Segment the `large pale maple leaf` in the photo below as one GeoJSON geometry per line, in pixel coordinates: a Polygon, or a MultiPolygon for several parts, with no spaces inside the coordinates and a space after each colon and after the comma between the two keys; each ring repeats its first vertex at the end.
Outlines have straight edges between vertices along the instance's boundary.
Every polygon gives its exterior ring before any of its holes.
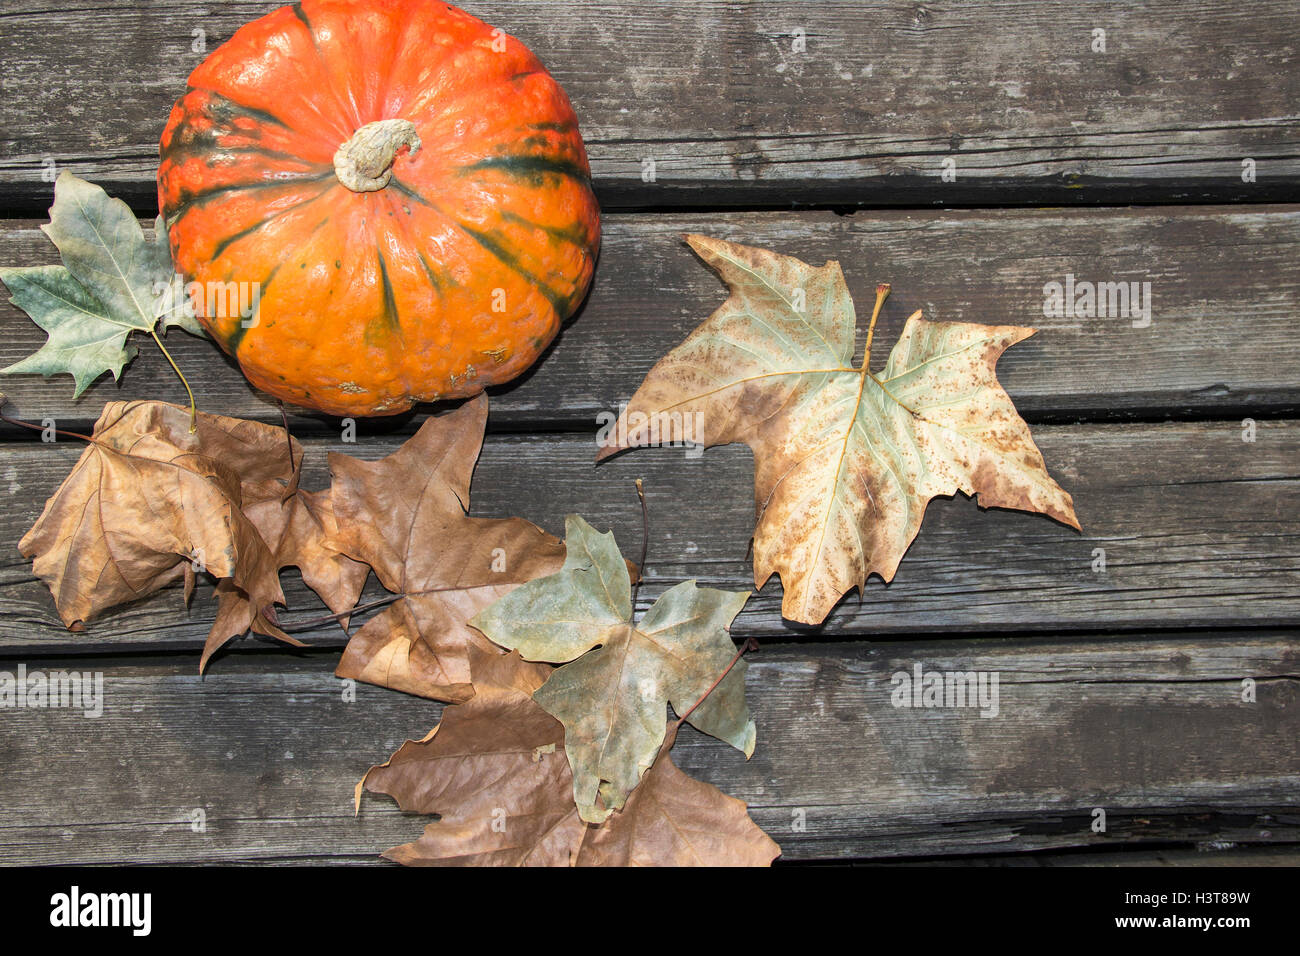
{"type": "Polygon", "coordinates": [[[557,571],[564,560],[564,544],[525,519],[469,517],[471,476],[481,448],[488,412],[488,397],[481,395],[448,414],[429,418],[397,452],[373,463],[332,452],[329,460],[333,480],[330,491],[335,532],[328,542],[347,556],[370,565],[385,587],[400,597],[364,624],[348,643],[336,672],[339,677],[358,679],[433,699],[462,702],[475,694],[469,651],[472,646],[501,653],[466,621],[525,581],[557,571]]]}
{"type": "MultiPolygon", "coordinates": [[[[784,588],[783,617],[818,625],[848,590],[863,587],[871,573],[890,581],[920,527],[927,504],[935,496],[978,495],[979,505],[1040,512],[1078,529],[1071,497],[1051,478],[1027,426],[996,379],[995,364],[1005,349],[1035,333],[1033,328],[925,321],[919,311],[911,316],[882,370],[871,372],[870,330],[862,366],[852,367],[857,326],[853,304],[837,261],[815,268],[793,257],[693,234],[686,241],[728,284],[731,296],[701,326],[653,367],[599,448],[598,460],[626,448],[685,438],[707,446],[743,441],[754,450],[756,517],[753,551],[756,587],[779,573],[784,588]]],[[[888,288],[880,287],[876,314],[888,288]]]]}

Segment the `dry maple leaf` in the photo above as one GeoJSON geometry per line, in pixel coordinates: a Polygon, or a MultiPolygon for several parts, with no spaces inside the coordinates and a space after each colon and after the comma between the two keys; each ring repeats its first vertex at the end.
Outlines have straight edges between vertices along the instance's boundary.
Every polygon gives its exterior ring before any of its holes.
{"type": "Polygon", "coordinates": [[[767,866],[781,854],[779,846],[749,817],[746,803],[684,773],[672,762],[669,752],[676,739],[678,724],[674,724],[667,734],[656,761],[621,809],[601,827],[588,827],[588,836],[574,862],[579,866],[767,866]]]}
{"type": "Polygon", "coordinates": [[[441,815],[416,841],[387,850],[384,857],[408,865],[584,866],[589,865],[768,865],[781,851],[749,818],[745,803],[685,774],[672,764],[668,752],[677,731],[670,732],[654,765],[621,810],[600,827],[583,822],[574,803],[571,773],[563,751],[564,727],[527,696],[545,677],[545,670],[528,672],[516,653],[474,667],[484,677],[473,700],[445,708],[441,724],[422,741],[407,741],[385,765],[370,769],[357,788],[390,795],[404,811],[441,815]]]}
{"type": "MultiPolygon", "coordinates": [[[[269,495],[244,502],[243,511],[273,553],[277,569],[293,566],[299,568],[304,581],[336,615],[355,607],[369,572],[368,566],[345,556],[329,543],[338,535],[329,492],[312,492],[300,489],[302,454],[296,442],[289,438],[287,454],[295,458],[287,488],[273,489],[269,495]]],[[[202,673],[213,654],[232,639],[253,631],[296,646],[303,644],[279,628],[273,605],[259,606],[230,581],[222,580],[217,584],[218,610],[203,651],[199,669],[202,673]]],[[[346,629],[349,618],[342,616],[339,623],[346,629]]]]}
{"type": "MultiPolygon", "coordinates": [[[[870,373],[870,329],[862,368],[852,368],[856,329],[854,308],[837,261],[816,269],[797,259],[694,234],[686,240],[729,286],[731,295],[716,312],[651,370],[597,454],[599,460],[627,447],[652,444],[677,421],[694,421],[694,441],[706,446],[742,441],[754,449],[757,527],[754,536],[754,578],[759,589],[776,572],[784,583],[783,617],[819,625],[842,596],[875,572],[888,582],[919,529],[929,500],[959,492],[978,496],[979,505],[1041,512],[1078,529],[1071,498],[1049,475],[1028,428],[995,378],[995,363],[1005,349],[1035,333],[1031,328],[926,321],[912,314],[881,372],[870,373]]],[[[879,288],[873,323],[889,287],[879,288]]]]}
{"type": "Polygon", "coordinates": [[[474,694],[468,648],[475,646],[501,653],[465,623],[470,617],[520,584],[560,568],[564,555],[563,543],[522,518],[475,518],[467,516],[472,473],[481,447],[488,411],[488,398],[482,394],[445,416],[428,418],[417,433],[394,454],[372,463],[333,452],[329,457],[333,481],[330,494],[336,530],[328,543],[343,553],[372,567],[385,587],[401,596],[352,636],[336,672],[339,677],[354,678],[429,698],[456,701],[468,699],[474,694]]]}
{"type": "MultiPolygon", "coordinates": [[[[476,672],[475,696],[466,703],[445,707],[440,724],[423,741],[407,741],[385,764],[371,769],[361,782],[368,791],[391,795],[404,811],[441,815],[417,842],[388,850],[383,856],[407,864],[476,865],[567,865],[585,827],[573,804],[571,779],[563,752],[563,726],[534,703],[528,694],[545,679],[545,670],[538,672],[530,687],[527,675],[502,675],[494,652],[472,647],[468,652],[476,672]]],[[[516,654],[502,660],[523,665],[516,654]]]]}
{"type": "Polygon", "coordinates": [[[72,630],[111,606],[148,595],[181,578],[191,590],[194,563],[248,595],[257,608],[283,602],[274,556],[242,508],[244,500],[283,491],[287,468],[281,431],[261,424],[205,414],[198,417],[196,430],[191,434],[189,411],[163,402],[108,402],[82,455],[18,546],[23,555],[33,559],[35,573],[49,585],[61,618],[72,630]]]}
{"type": "MultiPolygon", "coordinates": [[[[570,515],[566,522],[566,559],[561,571],[522,586],[469,621],[497,644],[518,651],[527,660],[569,663],[554,672],[533,698],[564,725],[577,805],[584,820],[598,823],[623,805],[659,752],[664,736],[666,703],[682,714],[705,694],[736,653],[727,629],[750,595],[698,587],[690,580],[667,590],[635,625],[629,572],[611,533],[599,534],[580,516],[570,515]]],[[[746,703],[743,660],[689,717],[694,726],[752,755],[756,731],[746,703]]]]}
{"type": "Polygon", "coordinates": [[[368,573],[366,567],[343,556],[325,543],[334,526],[328,498],[298,489],[303,449],[276,426],[206,414],[199,415],[194,433],[186,410],[164,403],[144,401],[106,404],[84,453],[18,547],[50,587],[61,617],[72,629],[111,606],[148,595],[179,579],[184,581],[186,603],[194,589],[196,566],[217,576],[218,611],[200,661],[201,671],[218,648],[251,629],[294,645],[302,644],[277,627],[274,605],[284,602],[277,575],[280,567],[299,566],[305,580],[336,614],[353,606],[368,573]]]}

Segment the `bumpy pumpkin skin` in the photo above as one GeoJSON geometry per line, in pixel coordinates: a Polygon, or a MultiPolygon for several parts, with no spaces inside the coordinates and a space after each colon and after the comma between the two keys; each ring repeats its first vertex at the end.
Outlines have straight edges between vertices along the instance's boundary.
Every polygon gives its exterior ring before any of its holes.
{"type": "Polygon", "coordinates": [[[162,134],[158,192],[175,262],[188,281],[259,283],[256,318],[247,322],[233,310],[193,299],[203,325],[240,364],[251,383],[282,400],[339,415],[394,414],[420,401],[468,396],[518,375],[536,360],[589,289],[599,244],[599,214],[578,122],[566,95],[526,46],[454,7],[428,0],[304,0],[246,25],[194,71],[162,134]],[[419,149],[398,149],[387,186],[357,193],[343,184],[335,171],[335,154],[362,126],[381,120],[409,120],[419,137],[419,149]]]}

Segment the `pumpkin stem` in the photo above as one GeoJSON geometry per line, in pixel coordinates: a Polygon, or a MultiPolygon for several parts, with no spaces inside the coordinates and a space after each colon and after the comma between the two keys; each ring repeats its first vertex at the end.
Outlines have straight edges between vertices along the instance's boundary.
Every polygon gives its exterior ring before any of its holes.
{"type": "Polygon", "coordinates": [[[343,185],[355,192],[377,191],[388,185],[392,175],[392,167],[401,148],[409,148],[409,154],[415,154],[421,147],[421,142],[413,123],[403,119],[388,119],[369,123],[359,128],[336,152],[333,159],[336,176],[343,185]]]}

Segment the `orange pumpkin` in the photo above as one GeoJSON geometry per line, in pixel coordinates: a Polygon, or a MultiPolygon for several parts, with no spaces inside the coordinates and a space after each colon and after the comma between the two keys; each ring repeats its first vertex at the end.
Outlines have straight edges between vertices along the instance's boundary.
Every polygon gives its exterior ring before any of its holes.
{"type": "Polygon", "coordinates": [[[339,415],[393,414],[421,401],[468,396],[518,375],[535,361],[588,291],[599,244],[599,214],[576,116],[564,91],[523,44],[454,7],[426,0],[304,0],[246,25],[195,69],[162,134],[158,194],[177,269],[184,274],[198,318],[256,386],[287,401],[339,415]]]}

